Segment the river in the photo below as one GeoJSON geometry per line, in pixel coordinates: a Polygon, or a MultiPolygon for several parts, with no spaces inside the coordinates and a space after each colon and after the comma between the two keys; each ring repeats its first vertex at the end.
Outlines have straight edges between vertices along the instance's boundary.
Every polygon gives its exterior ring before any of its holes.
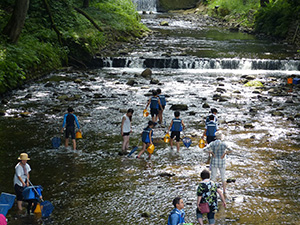
{"type": "Polygon", "coordinates": [[[287,44],[258,39],[249,34],[229,31],[215,26],[217,22],[201,18],[187,18],[163,14],[143,15],[142,22],[156,32],[136,45],[123,45],[127,52],[124,56],[95,58],[104,67],[86,70],[57,71],[16,91],[2,101],[0,108],[4,115],[0,117],[1,160],[0,169],[0,191],[14,193],[12,182],[18,155],[26,151],[31,159],[31,180],[34,184],[43,186],[43,198],[52,202],[55,208],[50,218],[42,219],[37,216],[30,217],[18,214],[15,206],[7,215],[9,224],[166,224],[174,196],[181,196],[185,201],[186,222],[196,223],[195,215],[197,186],[200,181],[200,173],[206,166],[207,157],[197,145],[204,128],[204,119],[210,109],[202,107],[206,103],[219,111],[220,128],[225,135],[225,140],[234,152],[226,158],[226,178],[235,178],[237,182],[228,184],[226,210],[220,205],[220,210],[216,215],[216,224],[300,224],[299,198],[300,188],[299,176],[300,144],[299,130],[300,126],[300,85],[287,85],[287,77],[300,75],[300,62],[292,59],[296,49],[287,44]],[[149,90],[160,87],[167,98],[167,106],[163,116],[167,126],[173,117],[173,112],[169,107],[174,104],[187,104],[188,110],[180,112],[186,126],[185,135],[193,139],[193,145],[188,149],[182,146],[179,155],[162,141],[166,128],[154,128],[154,136],[156,149],[150,161],[145,153],[141,160],[118,155],[122,141],[120,134],[121,117],[128,108],[134,108],[131,146],[138,145],[141,149],[140,134],[149,119],[141,115],[148,99],[149,90]],[[57,150],[51,147],[51,137],[58,136],[64,114],[68,106],[73,106],[83,130],[83,139],[77,141],[79,150],[75,151],[61,147],[57,150]],[[152,67],[152,78],[159,80],[159,84],[150,84],[150,80],[138,76],[147,67],[152,67]],[[262,82],[263,87],[244,87],[245,82],[252,79],[262,82]],[[131,78],[138,82],[133,87],[126,84],[131,78]],[[157,25],[164,19],[170,24],[164,27],[157,25]],[[141,217],[144,212],[149,212],[151,217],[141,217]]]}

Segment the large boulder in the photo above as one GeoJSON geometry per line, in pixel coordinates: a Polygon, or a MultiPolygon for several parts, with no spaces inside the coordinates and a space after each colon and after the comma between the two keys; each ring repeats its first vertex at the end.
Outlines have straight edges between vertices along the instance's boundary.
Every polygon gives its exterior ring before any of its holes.
{"type": "Polygon", "coordinates": [[[148,68],[144,70],[141,74],[142,77],[147,78],[151,78],[152,73],[151,69],[148,68]]]}
{"type": "Polygon", "coordinates": [[[157,9],[158,11],[162,11],[163,12],[172,10],[189,9],[194,8],[196,7],[199,0],[159,0],[158,2],[157,9]]]}

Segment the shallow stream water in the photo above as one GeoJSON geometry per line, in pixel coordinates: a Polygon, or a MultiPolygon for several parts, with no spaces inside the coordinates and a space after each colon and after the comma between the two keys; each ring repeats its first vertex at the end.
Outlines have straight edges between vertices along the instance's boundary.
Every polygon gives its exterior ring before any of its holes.
{"type": "Polygon", "coordinates": [[[226,178],[235,178],[237,182],[228,184],[227,193],[227,208],[220,207],[220,211],[216,215],[216,224],[300,224],[299,196],[300,190],[300,139],[299,135],[300,125],[300,85],[288,85],[286,79],[293,75],[300,76],[297,59],[292,61],[292,68],[265,70],[250,67],[237,67],[225,69],[214,67],[152,68],[152,78],[159,79],[160,85],[150,84],[150,80],[137,76],[145,69],[140,61],[146,58],[161,58],[184,57],[184,61],[205,58],[215,60],[234,59],[238,61],[265,60],[286,60],[293,57],[293,48],[285,44],[271,43],[267,40],[258,40],[249,34],[235,33],[214,27],[202,20],[184,20],[156,15],[143,17],[144,23],[157,32],[139,45],[126,57],[135,62],[127,67],[109,67],[80,71],[63,71],[54,73],[15,92],[1,104],[0,110],[6,114],[0,117],[1,160],[0,169],[0,191],[13,193],[12,180],[17,159],[21,152],[27,152],[31,159],[29,163],[32,167],[31,180],[34,184],[42,185],[44,199],[51,201],[55,208],[51,217],[45,220],[35,216],[31,217],[17,214],[15,206],[7,215],[10,224],[166,224],[168,215],[172,208],[173,197],[180,196],[185,200],[186,222],[195,223],[196,193],[197,186],[200,181],[200,172],[207,167],[206,161],[207,157],[197,145],[204,128],[204,119],[210,109],[202,107],[204,103],[219,110],[220,128],[225,135],[225,139],[234,152],[227,157],[226,178]],[[162,141],[166,128],[155,128],[154,135],[156,149],[150,161],[145,153],[142,159],[128,158],[117,153],[121,150],[122,140],[120,134],[121,117],[129,107],[135,110],[132,125],[131,146],[138,145],[141,150],[140,134],[149,119],[141,116],[148,99],[149,90],[160,87],[167,98],[167,106],[163,117],[167,126],[173,117],[172,104],[188,104],[188,110],[181,112],[181,117],[186,125],[185,135],[193,139],[193,145],[188,149],[182,145],[179,155],[162,141]],[[77,152],[61,147],[57,150],[51,148],[51,138],[59,135],[63,116],[68,106],[74,107],[83,131],[83,139],[77,141],[78,148],[77,152]],[[247,75],[263,83],[265,87],[257,88],[243,86],[247,75]],[[161,27],[156,24],[165,19],[169,20],[169,27],[161,27]],[[133,78],[138,84],[130,86],[125,83],[133,78]],[[146,211],[152,215],[148,218],[140,216],[146,211]],[[251,124],[252,128],[244,128],[251,124]]]}

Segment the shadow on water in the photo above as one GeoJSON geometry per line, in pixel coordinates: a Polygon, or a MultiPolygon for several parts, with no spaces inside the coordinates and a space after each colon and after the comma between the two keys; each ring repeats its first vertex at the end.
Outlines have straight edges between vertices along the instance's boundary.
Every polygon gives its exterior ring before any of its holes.
{"type": "Polygon", "coordinates": [[[186,221],[195,223],[196,193],[197,185],[200,181],[199,173],[206,167],[207,156],[196,146],[204,127],[204,119],[209,110],[202,105],[205,103],[218,109],[220,128],[225,134],[227,142],[234,152],[227,159],[227,177],[236,179],[235,183],[228,184],[227,195],[228,206],[226,210],[221,206],[216,216],[216,224],[298,224],[300,220],[298,202],[299,191],[300,157],[299,122],[300,92],[299,85],[286,85],[286,78],[293,74],[299,76],[300,72],[296,70],[268,70],[210,69],[153,69],[152,77],[159,80],[160,84],[150,84],[149,80],[136,76],[142,72],[144,68],[104,68],[92,70],[65,72],[57,72],[38,82],[28,85],[24,89],[13,92],[7,103],[0,106],[0,111],[4,111],[5,115],[0,117],[0,156],[2,160],[0,165],[1,191],[13,193],[12,180],[17,157],[22,152],[27,152],[30,157],[32,183],[42,185],[44,199],[52,202],[55,208],[50,220],[44,221],[36,217],[18,216],[15,206],[8,214],[9,224],[166,224],[168,214],[172,208],[171,202],[174,197],[180,195],[185,200],[186,221]],[[186,135],[192,137],[193,143],[189,150],[182,145],[179,155],[161,141],[167,128],[155,128],[154,135],[156,150],[149,162],[145,153],[141,160],[118,155],[122,141],[120,134],[121,117],[128,108],[134,108],[133,123],[133,132],[131,136],[131,146],[138,145],[141,150],[140,135],[149,118],[142,117],[142,112],[149,97],[146,96],[152,88],[161,88],[168,97],[168,104],[164,114],[167,126],[173,117],[172,104],[187,104],[188,110],[181,112],[181,116],[187,126],[186,135]],[[51,149],[51,138],[58,135],[64,113],[69,105],[73,106],[83,130],[83,139],[78,140],[78,151],[67,150],[63,147],[51,149]],[[250,75],[264,84],[263,88],[245,87],[245,75],[250,75]],[[135,79],[138,83],[133,86],[125,85],[129,79],[135,79]],[[140,216],[147,211],[151,216],[147,218],[140,216]]]}

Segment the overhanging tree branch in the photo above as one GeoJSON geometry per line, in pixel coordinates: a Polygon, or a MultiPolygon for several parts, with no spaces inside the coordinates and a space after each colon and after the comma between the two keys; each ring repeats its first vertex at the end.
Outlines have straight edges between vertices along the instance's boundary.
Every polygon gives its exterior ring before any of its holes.
{"type": "Polygon", "coordinates": [[[101,32],[103,32],[103,29],[97,25],[97,23],[87,14],[82,10],[80,8],[74,7],[75,10],[79,13],[86,17],[94,26],[95,28],[101,32]]]}

